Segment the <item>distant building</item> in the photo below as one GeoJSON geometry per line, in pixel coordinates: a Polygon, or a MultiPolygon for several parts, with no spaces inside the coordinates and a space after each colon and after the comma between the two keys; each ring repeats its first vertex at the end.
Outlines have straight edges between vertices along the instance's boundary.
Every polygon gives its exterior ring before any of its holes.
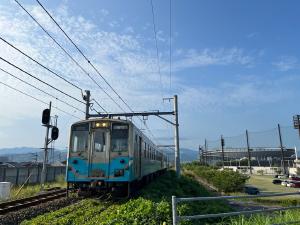
{"type": "Polygon", "coordinates": [[[8,162],[9,160],[8,156],[0,156],[0,162],[8,162]]]}

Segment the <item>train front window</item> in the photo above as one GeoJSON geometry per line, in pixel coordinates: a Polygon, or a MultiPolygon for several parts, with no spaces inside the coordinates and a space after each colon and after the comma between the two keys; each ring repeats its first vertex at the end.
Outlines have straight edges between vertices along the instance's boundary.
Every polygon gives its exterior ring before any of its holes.
{"type": "Polygon", "coordinates": [[[83,152],[88,150],[88,146],[89,128],[89,124],[80,124],[78,125],[74,125],[72,126],[71,135],[70,151],[73,152],[83,152]]]}
{"type": "Polygon", "coordinates": [[[97,152],[101,152],[106,151],[106,132],[103,130],[96,130],[94,136],[95,134],[94,141],[94,150],[97,152]]]}
{"type": "Polygon", "coordinates": [[[112,139],[111,147],[111,151],[115,152],[128,151],[128,125],[126,124],[113,124],[112,127],[112,131],[111,135],[112,139]]]}

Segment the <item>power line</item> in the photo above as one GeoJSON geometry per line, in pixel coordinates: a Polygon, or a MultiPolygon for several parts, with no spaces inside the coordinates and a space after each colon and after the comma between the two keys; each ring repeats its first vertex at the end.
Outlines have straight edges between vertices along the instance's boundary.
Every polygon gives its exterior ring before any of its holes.
{"type": "Polygon", "coordinates": [[[104,112],[108,113],[107,110],[106,110],[94,99],[91,100],[94,101],[104,112]]]}
{"type": "Polygon", "coordinates": [[[42,4],[37,0],[36,0],[37,2],[47,14],[58,27],[63,33],[67,38],[74,46],[78,51],[92,67],[96,72],[105,82],[117,96],[131,111],[133,111],[131,108],[117,92],[111,85],[103,76],[97,68],[92,64],[91,60],[86,57],[85,55],[80,49],[69,36],[62,28],[52,16],[42,4]]]}
{"type": "Polygon", "coordinates": [[[90,74],[74,59],[56,40],[39,22],[20,4],[17,0],[14,1],[25,11],[38,26],[54,41],[60,48],[75,64],[91,79],[99,88],[100,89],[112,100],[123,112],[125,110],[108,94],[98,83],[94,78],[92,78],[90,74]]]}
{"type": "Polygon", "coordinates": [[[0,69],[0,70],[7,74],[24,83],[36,89],[53,98],[69,106],[70,107],[71,107],[81,112],[85,113],[85,112],[74,106],[63,100],[62,100],[55,96],[35,86],[14,75],[11,73],[1,68],[0,69]]]}
{"type": "Polygon", "coordinates": [[[150,0],[152,12],[152,14],[154,34],[156,49],[156,53],[157,61],[158,71],[160,78],[161,95],[163,95],[162,92],[162,80],[160,64],[159,53],[158,47],[157,34],[155,20],[154,7],[153,2],[154,1],[150,0]]]}
{"type": "MultiPolygon", "coordinates": [[[[44,104],[48,105],[50,104],[33,96],[26,93],[11,86],[0,81],[1,84],[13,90],[33,99],[39,102],[44,104]]],[[[58,107],[54,106],[51,107],[58,109],[57,110],[69,115],[75,118],[80,119],[80,118],[74,115],[63,110],[58,107]]]]}
{"type": "Polygon", "coordinates": [[[12,66],[26,74],[42,83],[47,85],[48,86],[65,95],[81,103],[85,104],[84,102],[70,95],[48,83],[35,76],[19,67],[12,63],[8,61],[1,57],[0,56],[0,60],[1,60],[12,66]]]}
{"type": "Polygon", "coordinates": [[[171,93],[172,72],[172,0],[169,0],[169,6],[170,10],[169,21],[170,28],[169,29],[169,43],[170,47],[169,52],[169,71],[170,69],[169,74],[169,88],[171,93]]]}
{"type": "MultiPolygon", "coordinates": [[[[111,85],[103,76],[97,68],[92,64],[90,59],[88,59],[85,55],[80,49],[69,36],[62,28],[58,23],[47,10],[39,1],[40,0],[36,0],[37,2],[41,7],[47,14],[51,19],[58,27],[63,33],[67,38],[74,46],[78,51],[91,66],[96,72],[104,81],[111,89],[117,96],[126,106],[130,111],[134,112],[133,110],[117,92],[111,85]]],[[[119,108],[125,112],[125,110],[106,92],[105,92],[103,88],[101,88],[106,94],[119,108]]],[[[97,82],[89,76],[93,81],[97,84],[97,82]]],[[[145,125],[149,131],[149,133],[151,132],[149,128],[145,125]]],[[[20,5],[21,7],[20,3],[17,2],[17,0],[14,0],[20,5]]],[[[24,8],[23,6],[22,8],[29,14],[24,8]]],[[[40,26],[41,26],[38,22],[34,19],[39,25],[40,26]]],[[[142,119],[138,117],[141,120],[139,121],[143,121],[142,119]]],[[[49,34],[47,31],[46,33],[49,35],[49,34]]],[[[30,14],[31,18],[34,18],[31,16],[30,14]]],[[[43,30],[45,31],[44,27],[43,30]]]]}
{"type": "Polygon", "coordinates": [[[8,45],[10,46],[22,54],[36,63],[45,69],[53,74],[66,82],[74,87],[78,89],[82,92],[82,89],[76,85],[66,79],[52,70],[42,64],[38,61],[34,59],[30,56],[12,44],[8,42],[8,41],[1,37],[0,38],[0,39],[8,45]]]}

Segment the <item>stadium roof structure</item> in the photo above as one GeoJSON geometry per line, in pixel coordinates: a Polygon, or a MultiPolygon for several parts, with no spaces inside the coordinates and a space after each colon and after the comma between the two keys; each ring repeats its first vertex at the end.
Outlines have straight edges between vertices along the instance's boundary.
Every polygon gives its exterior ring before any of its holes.
{"type": "MultiPolygon", "coordinates": [[[[282,156],[281,148],[274,148],[266,147],[268,148],[260,147],[258,148],[251,148],[250,151],[251,158],[253,157],[263,159],[261,158],[266,158],[270,157],[275,158],[281,158],[282,156]]],[[[233,158],[237,159],[241,158],[248,157],[248,153],[247,148],[225,148],[224,151],[224,157],[227,158],[233,158]]],[[[222,155],[222,150],[218,149],[214,150],[210,150],[206,151],[204,149],[202,153],[204,157],[221,157],[222,155]]],[[[295,149],[289,148],[284,148],[283,150],[285,159],[291,159],[295,158],[295,149]]]]}

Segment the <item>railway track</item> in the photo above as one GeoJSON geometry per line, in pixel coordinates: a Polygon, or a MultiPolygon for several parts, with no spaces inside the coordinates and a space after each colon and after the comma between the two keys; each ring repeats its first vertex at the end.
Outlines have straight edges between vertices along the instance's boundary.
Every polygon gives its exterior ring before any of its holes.
{"type": "Polygon", "coordinates": [[[26,198],[0,203],[0,215],[26,208],[50,201],[61,198],[66,196],[66,189],[59,189],[55,188],[53,189],[49,189],[44,193],[33,196],[26,198]]]}

